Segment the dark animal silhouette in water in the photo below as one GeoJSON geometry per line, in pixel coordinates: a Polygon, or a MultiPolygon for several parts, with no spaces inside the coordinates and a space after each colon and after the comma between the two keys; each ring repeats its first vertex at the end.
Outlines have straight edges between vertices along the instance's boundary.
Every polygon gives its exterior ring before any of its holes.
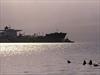
{"type": "Polygon", "coordinates": [[[90,60],[88,64],[91,65],[92,65],[92,60],[90,60]]]}
{"type": "Polygon", "coordinates": [[[70,64],[72,62],[69,60],[67,60],[67,63],[70,64]]]}
{"type": "Polygon", "coordinates": [[[100,66],[97,64],[93,64],[94,67],[100,66]]]}
{"type": "Polygon", "coordinates": [[[86,61],[84,59],[83,64],[84,65],[86,65],[86,61]]]}

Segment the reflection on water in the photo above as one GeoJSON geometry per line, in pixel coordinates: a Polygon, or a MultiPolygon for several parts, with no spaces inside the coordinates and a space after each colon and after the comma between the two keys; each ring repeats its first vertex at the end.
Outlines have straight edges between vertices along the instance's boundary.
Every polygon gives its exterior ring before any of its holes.
{"type": "Polygon", "coordinates": [[[0,75],[34,75],[100,75],[100,66],[96,67],[88,65],[88,64],[84,66],[82,64],[83,60],[86,60],[88,63],[91,58],[93,61],[93,63],[98,63],[100,64],[100,49],[99,45],[94,44],[82,43],[72,43],[74,44],[68,43],[49,43],[1,43],[0,46],[0,75]],[[70,60],[71,62],[69,65],[67,62],[67,60],[70,60]]]}
{"type": "Polygon", "coordinates": [[[6,43],[2,43],[0,46],[1,46],[0,50],[1,48],[0,52],[2,52],[0,54],[3,54],[4,56],[8,55],[7,56],[14,55],[18,54],[16,55],[26,53],[31,53],[31,51],[38,52],[42,52],[40,51],[45,49],[43,49],[44,47],[43,48],[44,44],[40,43],[33,43],[35,44],[29,43],[8,43],[10,44],[6,43]]]}

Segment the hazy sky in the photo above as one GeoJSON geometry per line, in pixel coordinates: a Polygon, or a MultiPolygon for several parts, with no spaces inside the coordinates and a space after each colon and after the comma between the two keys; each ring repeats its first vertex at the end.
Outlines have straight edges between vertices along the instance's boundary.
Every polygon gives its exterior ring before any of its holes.
{"type": "Polygon", "coordinates": [[[21,29],[27,34],[29,34],[41,32],[41,33],[44,32],[44,33],[53,32],[59,30],[59,31],[68,32],[71,39],[78,40],[94,40],[98,39],[98,41],[100,37],[99,33],[100,34],[100,0],[0,0],[0,29],[4,28],[3,27],[3,26],[8,25],[12,26],[12,27],[17,29],[21,29]]]}

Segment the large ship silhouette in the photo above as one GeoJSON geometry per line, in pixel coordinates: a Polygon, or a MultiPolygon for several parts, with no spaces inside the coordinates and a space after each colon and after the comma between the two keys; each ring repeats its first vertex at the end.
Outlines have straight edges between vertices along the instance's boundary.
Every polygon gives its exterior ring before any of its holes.
{"type": "Polygon", "coordinates": [[[68,39],[70,38],[65,38],[67,34],[68,33],[58,32],[57,32],[46,34],[44,36],[33,34],[35,35],[25,35],[18,33],[23,30],[19,30],[13,29],[10,27],[7,26],[3,29],[5,30],[0,30],[0,42],[41,42],[39,43],[44,42],[45,44],[45,42],[49,43],[47,42],[64,42],[71,43],[75,42],[68,39]]]}

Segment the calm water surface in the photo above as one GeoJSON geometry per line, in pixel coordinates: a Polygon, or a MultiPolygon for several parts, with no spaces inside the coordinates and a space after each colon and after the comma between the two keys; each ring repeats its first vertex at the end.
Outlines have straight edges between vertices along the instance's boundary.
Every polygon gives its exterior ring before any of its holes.
{"type": "Polygon", "coordinates": [[[82,64],[83,60],[86,60],[88,63],[90,59],[93,60],[93,63],[97,63],[100,64],[100,44],[96,43],[62,43],[1,43],[0,46],[0,75],[100,75],[100,66],[96,67],[88,65],[88,64],[84,66],[82,64]],[[67,60],[70,60],[71,62],[69,65],[67,62],[67,60]]]}

